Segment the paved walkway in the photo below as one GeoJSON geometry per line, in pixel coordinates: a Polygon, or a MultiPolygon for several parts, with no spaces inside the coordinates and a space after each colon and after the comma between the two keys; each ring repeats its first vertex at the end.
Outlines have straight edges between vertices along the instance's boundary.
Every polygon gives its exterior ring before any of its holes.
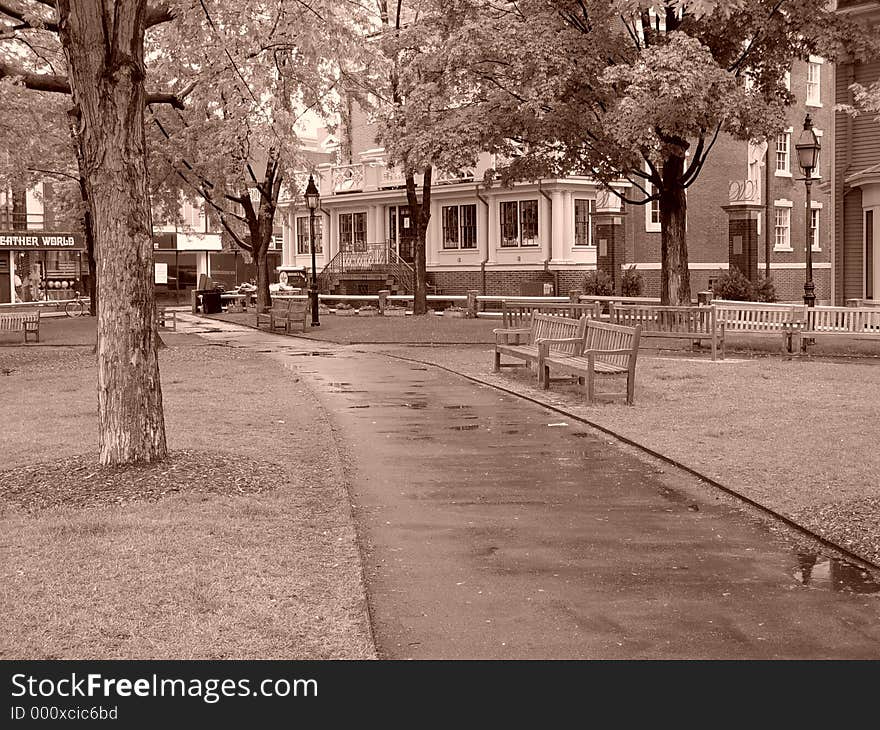
{"type": "Polygon", "coordinates": [[[814,552],[780,526],[773,526],[689,476],[658,466],[598,433],[536,405],[438,370],[358,350],[276,335],[183,315],[181,329],[278,358],[312,384],[351,452],[354,508],[362,543],[374,629],[382,658],[880,658],[880,587],[857,568],[814,552]]]}

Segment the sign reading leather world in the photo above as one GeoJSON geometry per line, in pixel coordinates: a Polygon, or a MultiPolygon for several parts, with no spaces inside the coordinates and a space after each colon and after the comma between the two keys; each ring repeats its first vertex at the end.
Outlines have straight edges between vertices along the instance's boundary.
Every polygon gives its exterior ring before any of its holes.
{"type": "Polygon", "coordinates": [[[0,250],[84,250],[84,241],[82,233],[41,232],[29,230],[27,231],[0,231],[0,250]]]}

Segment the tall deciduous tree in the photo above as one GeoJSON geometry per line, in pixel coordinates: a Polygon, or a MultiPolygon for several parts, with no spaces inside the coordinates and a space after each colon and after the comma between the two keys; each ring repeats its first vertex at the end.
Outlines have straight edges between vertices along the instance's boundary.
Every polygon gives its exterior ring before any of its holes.
{"type": "Polygon", "coordinates": [[[767,137],[784,126],[784,108],[794,100],[782,81],[793,60],[818,53],[832,60],[844,49],[859,56],[877,47],[877,41],[847,19],[836,15],[825,0],[528,0],[504,5],[487,0],[454,0],[443,5],[441,15],[424,17],[445,37],[443,51],[431,55],[421,72],[460,89],[470,88],[470,103],[483,109],[485,146],[513,158],[504,176],[515,179],[574,174],[591,176],[630,204],[659,201],[662,237],[661,296],[663,303],[690,303],[686,236],[687,190],[697,179],[719,135],[726,134],[744,140],[767,137]]]}
{"type": "Polygon", "coordinates": [[[436,18],[443,4],[407,3],[402,0],[378,0],[381,35],[378,45],[381,52],[380,59],[367,67],[361,77],[372,93],[360,101],[369,107],[378,125],[378,140],[383,146],[390,162],[400,165],[403,171],[408,205],[413,226],[414,282],[414,314],[424,314],[427,310],[426,236],[431,214],[432,182],[437,171],[453,173],[475,165],[481,142],[479,135],[471,134],[480,121],[475,119],[454,86],[441,84],[419,61],[423,56],[442,52],[443,38],[433,23],[421,22],[421,14],[430,13],[436,18]]]}
{"type": "Polygon", "coordinates": [[[154,122],[167,142],[162,151],[174,174],[162,176],[167,208],[175,208],[179,195],[203,198],[208,215],[219,223],[236,245],[252,255],[257,268],[258,308],[268,309],[270,275],[267,255],[272,239],[274,221],[283,182],[292,188],[292,172],[299,163],[298,124],[308,110],[326,113],[337,97],[333,92],[337,79],[334,59],[353,54],[352,42],[361,21],[358,6],[339,8],[327,0],[290,4],[257,0],[247,3],[213,2],[188,22],[202,39],[199,45],[180,46],[180,27],[168,26],[153,38],[152,69],[159,77],[185,84],[188,90],[186,109],[175,113],[167,107],[150,107],[154,122]]]}
{"type": "MultiPolygon", "coordinates": [[[[145,89],[144,36],[148,27],[171,19],[169,7],[149,8],[145,0],[36,2],[24,3],[24,11],[3,1],[0,6],[7,36],[31,49],[32,57],[17,49],[4,54],[0,76],[12,76],[28,89],[71,94],[75,108],[75,134],[80,146],[82,175],[95,234],[96,260],[100,298],[97,329],[98,401],[100,462],[106,465],[161,460],[167,453],[158,362],[152,278],[151,214],[148,195],[143,115],[148,96],[145,89]],[[63,55],[63,68],[45,52],[57,53],[58,41],[63,55]]],[[[173,101],[173,95],[162,93],[152,100],[173,101]]]]}

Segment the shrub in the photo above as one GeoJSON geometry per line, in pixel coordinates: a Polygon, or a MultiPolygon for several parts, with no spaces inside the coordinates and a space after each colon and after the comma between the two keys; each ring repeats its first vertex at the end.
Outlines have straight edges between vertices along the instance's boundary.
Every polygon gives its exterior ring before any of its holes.
{"type": "Polygon", "coordinates": [[[724,273],[713,285],[713,293],[716,298],[737,301],[756,301],[756,294],[754,285],[737,267],[731,267],[729,271],[724,273]]]}
{"type": "Polygon", "coordinates": [[[762,275],[755,287],[757,300],[763,302],[777,302],[777,297],[774,283],[772,277],[766,277],[762,275]]]}
{"type": "Polygon", "coordinates": [[[596,296],[609,296],[613,294],[613,281],[611,276],[606,272],[602,270],[588,271],[584,276],[583,285],[583,290],[585,295],[596,296]]]}
{"type": "Polygon", "coordinates": [[[641,296],[643,289],[643,280],[635,265],[633,265],[623,271],[621,286],[621,291],[623,296],[632,297],[636,297],[641,296]]]}
{"type": "Polygon", "coordinates": [[[724,273],[713,285],[714,296],[718,298],[737,301],[750,301],[773,302],[777,300],[773,278],[761,276],[757,283],[751,282],[737,267],[732,267],[729,272],[724,273]]]}

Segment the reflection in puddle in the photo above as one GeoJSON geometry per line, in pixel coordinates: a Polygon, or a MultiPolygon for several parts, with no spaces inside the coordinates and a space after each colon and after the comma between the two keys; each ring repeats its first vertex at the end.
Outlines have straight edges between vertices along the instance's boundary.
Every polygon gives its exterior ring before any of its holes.
{"type": "Polygon", "coordinates": [[[443,407],[446,409],[454,410],[465,409],[469,409],[473,407],[469,405],[447,405],[443,407]]]}
{"type": "Polygon", "coordinates": [[[880,592],[880,583],[873,579],[870,573],[859,566],[834,558],[829,559],[815,554],[798,554],[798,567],[793,576],[804,585],[816,588],[822,588],[840,592],[847,592],[863,594],[880,592]]]}
{"type": "Polygon", "coordinates": [[[469,424],[465,425],[459,425],[447,427],[451,430],[464,431],[470,430],[474,430],[479,428],[479,424],[469,424]]]}
{"type": "Polygon", "coordinates": [[[427,407],[427,402],[414,402],[412,403],[402,403],[403,407],[414,409],[423,409],[427,407]]]}

